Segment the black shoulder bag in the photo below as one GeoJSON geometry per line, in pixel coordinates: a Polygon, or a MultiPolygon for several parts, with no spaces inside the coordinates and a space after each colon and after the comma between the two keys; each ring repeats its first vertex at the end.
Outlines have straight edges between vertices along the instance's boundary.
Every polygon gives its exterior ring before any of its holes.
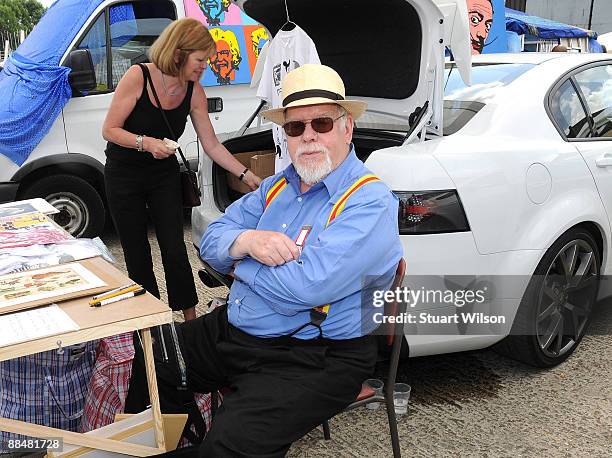
{"type": "MultiPolygon", "coordinates": [[[[201,203],[200,199],[201,193],[197,181],[197,175],[191,168],[180,147],[177,148],[186,169],[180,172],[181,180],[183,207],[189,208],[199,206],[201,203]]],[[[171,139],[177,142],[178,141],[162,107],[154,86],[149,72],[147,68],[141,64],[139,64],[145,76],[149,83],[158,107],[172,137],[171,139]]]]}

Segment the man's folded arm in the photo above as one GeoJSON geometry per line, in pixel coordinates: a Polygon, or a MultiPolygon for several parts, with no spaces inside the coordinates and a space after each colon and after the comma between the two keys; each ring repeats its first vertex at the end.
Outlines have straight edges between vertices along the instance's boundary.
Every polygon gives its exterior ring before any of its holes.
{"type": "Polygon", "coordinates": [[[389,191],[378,198],[347,206],[340,216],[333,221],[328,228],[320,233],[318,239],[307,240],[300,259],[277,267],[266,266],[248,257],[238,265],[235,271],[236,277],[247,284],[259,295],[293,310],[304,310],[339,300],[362,289],[364,275],[382,275],[394,268],[402,254],[397,237],[397,200],[389,191]]]}
{"type": "Polygon", "coordinates": [[[228,273],[236,261],[240,259],[230,255],[229,251],[236,238],[246,230],[255,229],[264,211],[264,195],[262,185],[258,190],[249,193],[228,207],[222,217],[209,225],[203,236],[200,247],[200,257],[218,271],[222,273],[228,273]]]}

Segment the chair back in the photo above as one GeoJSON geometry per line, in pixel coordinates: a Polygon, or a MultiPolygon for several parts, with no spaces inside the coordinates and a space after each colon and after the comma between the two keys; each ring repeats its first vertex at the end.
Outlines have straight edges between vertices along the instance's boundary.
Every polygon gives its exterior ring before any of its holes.
{"type": "MultiPolygon", "coordinates": [[[[399,336],[398,331],[403,334],[403,325],[400,323],[393,323],[385,322],[383,326],[385,326],[384,334],[386,335],[386,343],[388,346],[392,346],[394,342],[396,333],[399,336]]],[[[398,264],[393,282],[391,287],[391,291],[395,291],[401,287],[403,279],[405,275],[406,263],[402,257],[398,264]]],[[[401,306],[397,301],[394,301],[385,305],[385,316],[399,316],[406,310],[406,304],[403,304],[405,310],[400,310],[401,306]]]]}
{"type": "MultiPolygon", "coordinates": [[[[392,399],[401,350],[404,332],[404,324],[401,319],[397,319],[395,323],[384,322],[386,327],[385,332],[387,345],[392,347],[391,350],[390,364],[386,386],[386,395],[392,399]]],[[[386,316],[394,316],[398,318],[402,317],[407,308],[407,302],[397,300],[390,303],[386,304],[386,316]]],[[[392,291],[396,291],[396,289],[401,287],[405,275],[406,265],[405,259],[401,258],[398,264],[392,287],[392,291]]]]}
{"type": "Polygon", "coordinates": [[[234,279],[230,276],[219,272],[213,268],[205,261],[201,260],[203,267],[198,271],[198,275],[203,284],[210,288],[214,288],[222,286],[225,286],[230,289],[234,279]]]}

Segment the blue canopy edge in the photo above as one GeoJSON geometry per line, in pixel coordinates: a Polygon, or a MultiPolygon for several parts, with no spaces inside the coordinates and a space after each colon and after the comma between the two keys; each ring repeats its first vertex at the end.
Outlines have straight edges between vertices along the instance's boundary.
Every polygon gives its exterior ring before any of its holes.
{"type": "Polygon", "coordinates": [[[529,15],[525,13],[508,8],[506,8],[506,30],[514,32],[520,35],[530,34],[543,39],[576,38],[587,37],[595,40],[597,36],[596,32],[538,17],[529,15]]]}

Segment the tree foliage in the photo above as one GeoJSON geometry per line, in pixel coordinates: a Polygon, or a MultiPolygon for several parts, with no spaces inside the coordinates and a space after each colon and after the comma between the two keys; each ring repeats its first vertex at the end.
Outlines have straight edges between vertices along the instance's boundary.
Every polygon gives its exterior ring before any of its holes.
{"type": "Polygon", "coordinates": [[[0,32],[9,32],[16,33],[20,30],[29,31],[36,25],[46,10],[42,4],[37,0],[0,0],[0,32]]]}

